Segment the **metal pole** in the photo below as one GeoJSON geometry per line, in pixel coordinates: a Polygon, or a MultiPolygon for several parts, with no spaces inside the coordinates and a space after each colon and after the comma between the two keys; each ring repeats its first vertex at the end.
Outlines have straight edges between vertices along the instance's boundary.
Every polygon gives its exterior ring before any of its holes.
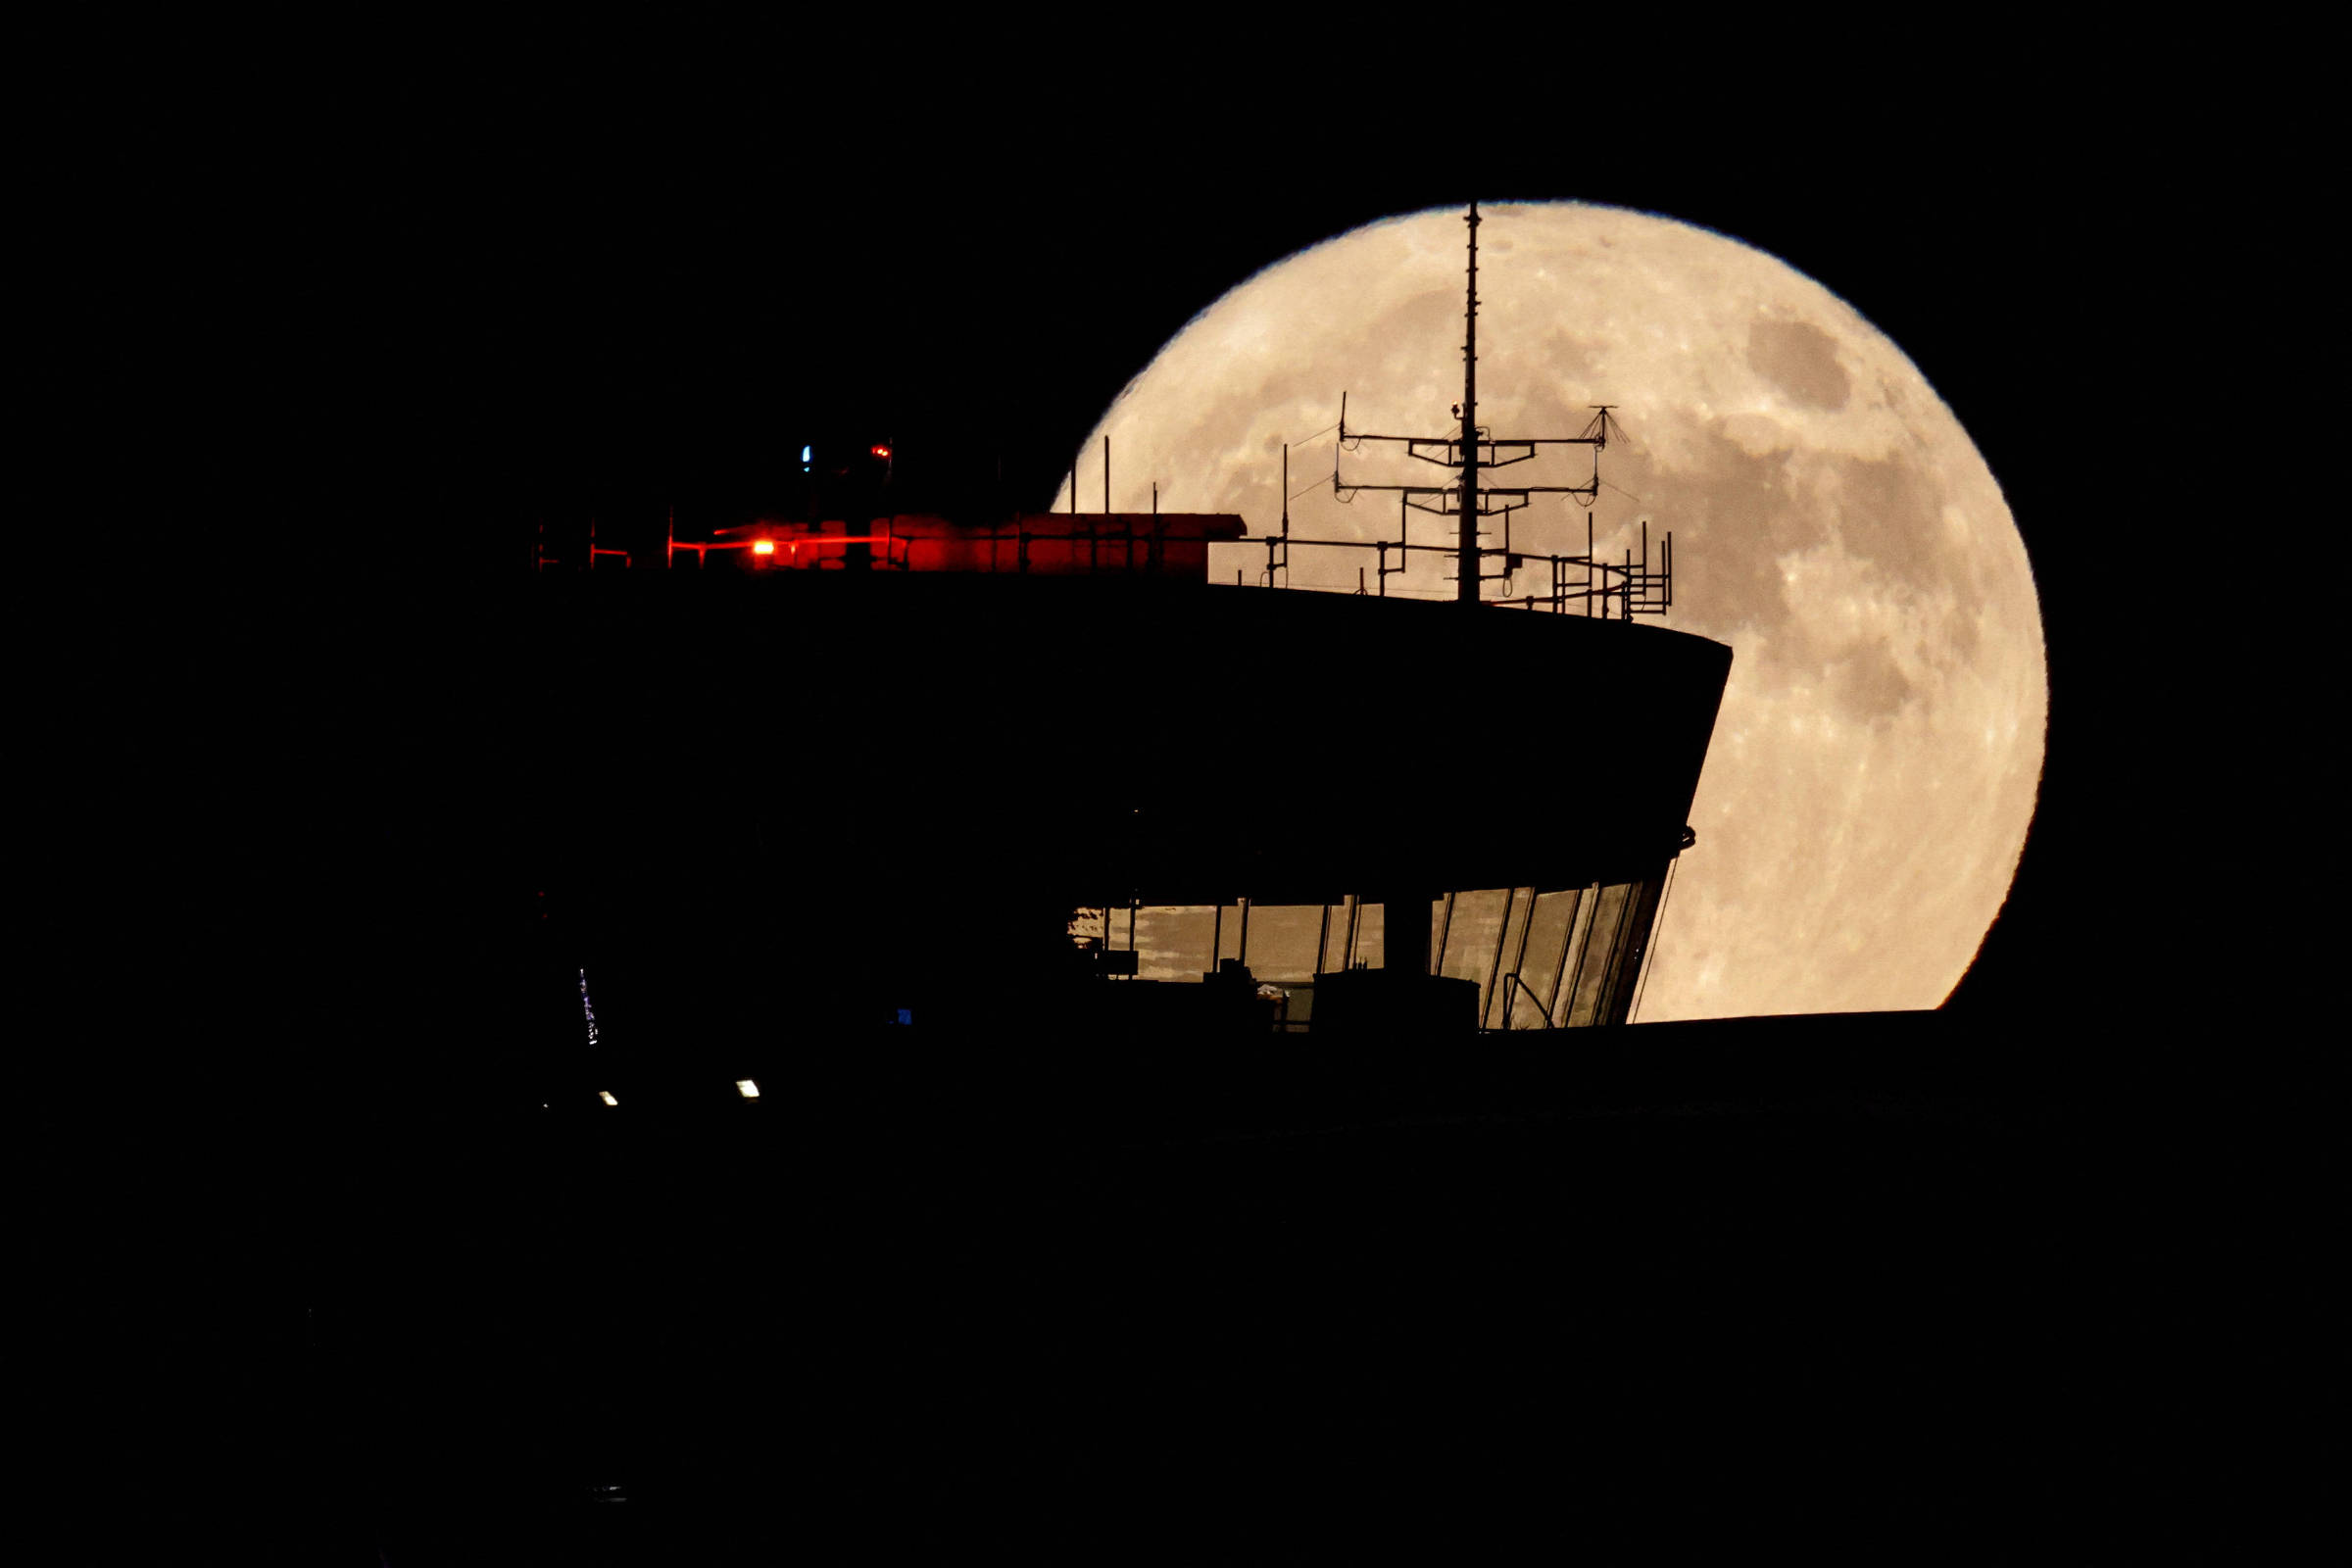
{"type": "Polygon", "coordinates": [[[1282,466],[1282,491],[1283,499],[1281,508],[1280,530],[1283,543],[1283,565],[1287,585],[1287,572],[1290,520],[1288,511],[1288,501],[1290,493],[1288,487],[1288,459],[1290,447],[1288,442],[1283,445],[1282,466]]]}
{"type": "Polygon", "coordinates": [[[1463,400],[1461,512],[1457,558],[1457,602],[1475,605],[1480,601],[1477,544],[1478,450],[1476,419],[1475,335],[1476,296],[1476,230],[1480,220],[1474,200],[1465,219],[1469,234],[1465,319],[1465,388],[1463,400]]]}

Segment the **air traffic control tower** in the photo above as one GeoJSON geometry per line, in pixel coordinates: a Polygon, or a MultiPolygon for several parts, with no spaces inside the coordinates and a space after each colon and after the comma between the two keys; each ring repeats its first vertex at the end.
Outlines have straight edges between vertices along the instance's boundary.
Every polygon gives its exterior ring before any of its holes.
{"type": "Polygon", "coordinates": [[[556,969],[615,976],[598,1002],[608,1039],[630,1009],[733,1038],[773,1032],[778,1012],[842,1028],[1005,1025],[1073,1008],[1125,1027],[1220,1005],[1268,1029],[1332,1040],[1401,1029],[1422,1037],[1622,1024],[1635,1007],[1672,867],[1695,843],[1687,822],[1731,662],[1726,646],[1642,621],[1672,605],[1672,537],[1616,560],[1512,550],[1511,515],[1545,494],[1592,503],[1613,422],[1605,408],[1576,436],[1498,438],[1476,423],[1476,209],[1472,207],[1463,403],[1451,433],[1423,438],[1350,430],[1341,404],[1342,450],[1389,440],[1446,471],[1440,483],[1387,484],[1334,470],[1337,490],[1396,496],[1396,533],[1376,540],[1316,540],[1210,514],[1069,512],[969,522],[891,513],[762,524],[706,540],[670,540],[660,563],[581,559],[533,575],[515,633],[537,666],[565,673],[542,689],[525,741],[533,795],[547,805],[543,884],[557,888],[556,969]],[[1339,594],[1284,588],[1292,551],[1354,551],[1365,589],[1339,594]],[[1510,486],[1503,471],[1553,445],[1590,447],[1593,476],[1581,484],[1510,486]],[[1430,556],[1453,565],[1448,601],[1392,594],[1391,579],[1430,556]]]}

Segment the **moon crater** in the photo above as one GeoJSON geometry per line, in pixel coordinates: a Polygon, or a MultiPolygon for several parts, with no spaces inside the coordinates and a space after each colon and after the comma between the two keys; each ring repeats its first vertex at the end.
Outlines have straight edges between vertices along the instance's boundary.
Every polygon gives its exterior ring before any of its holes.
{"type": "Polygon", "coordinates": [[[1838,360],[1836,341],[1818,327],[1802,320],[1765,319],[1751,324],[1746,355],[1747,363],[1793,403],[1814,410],[1833,412],[1844,408],[1851,390],[1850,379],[1838,360]]]}

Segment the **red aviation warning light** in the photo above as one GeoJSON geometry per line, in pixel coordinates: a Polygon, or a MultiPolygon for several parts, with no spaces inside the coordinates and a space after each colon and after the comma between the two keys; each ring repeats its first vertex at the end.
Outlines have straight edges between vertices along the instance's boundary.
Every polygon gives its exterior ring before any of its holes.
{"type": "Polygon", "coordinates": [[[891,448],[886,444],[875,444],[870,449],[871,455],[876,458],[888,460],[891,456],[891,448]]]}

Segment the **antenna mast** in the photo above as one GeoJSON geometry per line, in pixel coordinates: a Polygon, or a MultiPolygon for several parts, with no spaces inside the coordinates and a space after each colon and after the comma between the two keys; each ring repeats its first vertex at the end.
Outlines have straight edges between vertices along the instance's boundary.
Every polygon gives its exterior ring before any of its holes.
{"type": "Polygon", "coordinates": [[[1479,583],[1480,575],[1477,528],[1479,452],[1476,422],[1476,392],[1477,229],[1480,221],[1475,201],[1470,202],[1465,220],[1469,231],[1465,313],[1464,394],[1460,411],[1461,495],[1457,557],[1457,602],[1476,605],[1480,598],[1479,583]]]}
{"type": "MultiPolygon", "coordinates": [[[[1477,424],[1478,208],[1468,204],[1462,400],[1454,411],[1460,425],[1451,437],[1386,435],[1352,430],[1346,424],[1347,397],[1342,393],[1338,452],[1363,440],[1402,443],[1412,458],[1460,471],[1458,480],[1439,485],[1348,484],[1334,456],[1333,493],[1345,502],[1363,490],[1396,493],[1401,508],[1455,517],[1458,531],[1450,545],[1414,544],[1406,534],[1392,542],[1377,542],[1383,595],[1387,577],[1404,570],[1413,552],[1448,553],[1455,559],[1455,601],[1476,606],[1486,581],[1509,583],[1514,572],[1532,561],[1549,564],[1550,591],[1501,600],[1562,611],[1573,601],[1608,616],[1665,612],[1671,604],[1671,534],[1667,535],[1658,566],[1649,562],[1646,523],[1641,560],[1628,551],[1621,563],[1595,560],[1589,531],[1585,554],[1544,556],[1512,549],[1510,516],[1539,493],[1577,497],[1588,510],[1598,497],[1598,453],[1608,444],[1611,405],[1594,405],[1594,416],[1580,435],[1507,439],[1490,435],[1477,424]],[[1592,477],[1580,485],[1483,485],[1481,472],[1532,460],[1543,446],[1587,445],[1594,451],[1592,477]],[[1502,541],[1497,545],[1483,544],[1480,523],[1499,516],[1502,541]],[[1485,562],[1499,556],[1500,570],[1488,572],[1485,562]],[[1568,577],[1570,568],[1582,568],[1582,581],[1568,577]],[[1396,566],[1388,563],[1391,549],[1397,553],[1396,566]]],[[[1288,530],[1286,474],[1284,543],[1340,547],[1348,541],[1292,538],[1288,530]]]]}

